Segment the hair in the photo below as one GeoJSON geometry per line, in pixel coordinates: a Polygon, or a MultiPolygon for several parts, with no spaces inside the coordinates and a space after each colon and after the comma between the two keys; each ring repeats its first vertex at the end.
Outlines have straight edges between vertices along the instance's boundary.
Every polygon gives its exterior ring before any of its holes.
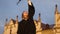
{"type": "Polygon", "coordinates": [[[27,11],[23,11],[22,15],[22,19],[24,19],[24,14],[23,16],[24,12],[28,12],[27,11]]]}

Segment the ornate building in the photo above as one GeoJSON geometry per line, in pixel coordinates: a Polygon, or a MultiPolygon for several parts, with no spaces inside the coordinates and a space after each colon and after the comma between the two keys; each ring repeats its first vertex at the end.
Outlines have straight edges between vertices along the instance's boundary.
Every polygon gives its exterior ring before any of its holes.
{"type": "Polygon", "coordinates": [[[55,13],[55,24],[54,28],[55,30],[54,29],[55,34],[60,34],[60,13],[58,11],[58,6],[56,4],[55,13]]]}
{"type": "Polygon", "coordinates": [[[9,22],[5,24],[4,29],[4,30],[3,34],[17,34],[18,24],[18,16],[16,16],[16,20],[10,19],[10,21],[9,22]]]}
{"type": "MultiPolygon", "coordinates": [[[[55,25],[53,27],[49,27],[51,26],[47,24],[43,24],[41,21],[40,15],[39,13],[38,20],[34,20],[34,21],[36,28],[36,34],[60,34],[60,13],[58,12],[57,5],[55,7],[55,25]]],[[[16,20],[12,19],[10,19],[10,21],[6,23],[4,27],[4,31],[3,34],[17,34],[18,26],[18,16],[16,16],[16,20]]]]}

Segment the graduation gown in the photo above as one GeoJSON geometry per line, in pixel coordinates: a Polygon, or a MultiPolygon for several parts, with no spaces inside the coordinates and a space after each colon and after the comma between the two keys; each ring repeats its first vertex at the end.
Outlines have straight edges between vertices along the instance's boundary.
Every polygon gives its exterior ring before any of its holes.
{"type": "Polygon", "coordinates": [[[27,20],[21,20],[18,25],[18,29],[17,34],[36,34],[36,29],[33,18],[35,12],[35,8],[34,7],[32,3],[31,2],[32,5],[29,5],[28,3],[28,7],[29,15],[29,19],[27,20]]]}

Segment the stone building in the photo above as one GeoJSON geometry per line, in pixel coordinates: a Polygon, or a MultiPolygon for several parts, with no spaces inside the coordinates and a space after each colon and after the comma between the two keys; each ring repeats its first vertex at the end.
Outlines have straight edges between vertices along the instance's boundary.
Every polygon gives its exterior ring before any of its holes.
{"type": "Polygon", "coordinates": [[[18,16],[16,16],[16,20],[12,19],[11,18],[9,22],[5,24],[4,29],[4,30],[3,34],[17,34],[18,24],[18,16]]]}

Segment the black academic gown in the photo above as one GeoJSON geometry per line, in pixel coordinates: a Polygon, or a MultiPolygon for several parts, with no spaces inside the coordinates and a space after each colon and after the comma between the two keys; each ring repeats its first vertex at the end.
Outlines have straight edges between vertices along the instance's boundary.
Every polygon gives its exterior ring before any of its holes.
{"type": "Polygon", "coordinates": [[[36,34],[36,29],[33,18],[35,11],[35,9],[33,5],[34,4],[30,5],[28,3],[28,6],[29,10],[28,8],[29,14],[29,18],[26,22],[26,20],[21,20],[18,25],[18,29],[17,33],[20,34],[36,34]]]}

